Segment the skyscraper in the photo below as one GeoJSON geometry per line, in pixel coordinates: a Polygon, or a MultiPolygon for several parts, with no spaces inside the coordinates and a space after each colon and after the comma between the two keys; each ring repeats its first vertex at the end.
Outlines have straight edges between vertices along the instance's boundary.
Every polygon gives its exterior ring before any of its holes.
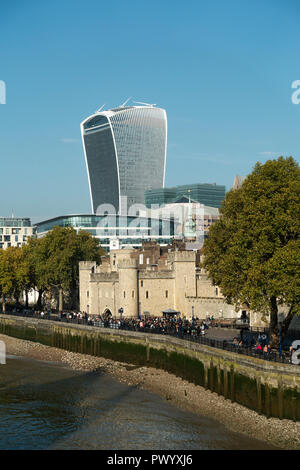
{"type": "Polygon", "coordinates": [[[86,119],[81,124],[81,131],[89,181],[92,210],[95,214],[99,206],[103,204],[112,204],[117,212],[121,209],[121,196],[126,196],[128,209],[134,203],[144,204],[144,194],[145,190],[164,187],[167,139],[167,119],[166,110],[145,104],[141,106],[123,106],[105,111],[100,110],[86,119]]]}

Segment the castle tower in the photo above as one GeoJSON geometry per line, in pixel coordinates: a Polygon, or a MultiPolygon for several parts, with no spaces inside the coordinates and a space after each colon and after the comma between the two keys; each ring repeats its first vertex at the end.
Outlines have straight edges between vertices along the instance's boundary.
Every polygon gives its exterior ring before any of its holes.
{"type": "Polygon", "coordinates": [[[118,309],[116,310],[122,309],[122,316],[127,317],[131,317],[138,318],[138,280],[137,261],[134,259],[125,259],[119,261],[118,265],[119,275],[119,290],[118,309]]]}
{"type": "Polygon", "coordinates": [[[172,255],[173,266],[175,277],[175,308],[180,311],[182,315],[187,314],[186,296],[196,296],[196,274],[195,270],[196,264],[196,253],[193,251],[177,251],[169,255],[172,255]]]}
{"type": "Polygon", "coordinates": [[[92,271],[96,269],[96,262],[92,261],[80,261],[79,264],[79,307],[81,312],[91,313],[92,311],[90,287],[90,275],[92,271]]]}

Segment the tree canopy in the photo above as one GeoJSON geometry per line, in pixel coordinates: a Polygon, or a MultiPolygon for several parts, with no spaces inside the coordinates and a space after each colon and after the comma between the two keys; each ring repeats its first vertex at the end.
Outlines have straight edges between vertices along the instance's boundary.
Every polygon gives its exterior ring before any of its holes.
{"type": "Polygon", "coordinates": [[[253,171],[244,181],[239,189],[228,192],[220,210],[220,219],[210,228],[209,236],[205,241],[203,248],[204,259],[203,265],[212,281],[220,287],[227,301],[238,305],[247,304],[251,310],[270,313],[271,336],[274,343],[278,333],[278,305],[285,304],[291,307],[287,322],[295,312],[300,314],[300,169],[296,161],[291,157],[287,158],[280,157],[276,160],[269,160],[265,164],[257,163],[253,171]]]}
{"type": "Polygon", "coordinates": [[[87,261],[92,260],[98,263],[100,262],[101,255],[105,254],[105,250],[100,247],[99,241],[86,231],[81,230],[77,233],[75,229],[71,227],[60,227],[56,226],[44,236],[39,239],[31,237],[26,245],[20,248],[10,247],[5,250],[0,250],[0,287],[3,304],[5,296],[16,297],[23,291],[28,292],[31,288],[35,288],[41,293],[54,287],[60,291],[60,302],[59,309],[62,310],[62,295],[63,291],[68,291],[74,294],[77,290],[79,271],[79,261],[87,261]]]}

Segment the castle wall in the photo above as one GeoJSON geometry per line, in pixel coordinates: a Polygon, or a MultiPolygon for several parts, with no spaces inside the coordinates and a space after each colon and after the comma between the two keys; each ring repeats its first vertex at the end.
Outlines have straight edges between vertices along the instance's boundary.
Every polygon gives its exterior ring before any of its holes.
{"type": "MultiPolygon", "coordinates": [[[[94,315],[103,314],[108,308],[114,316],[119,316],[119,309],[123,308],[123,317],[137,317],[141,315],[161,316],[163,310],[170,308],[180,311],[181,316],[205,318],[209,315],[214,315],[215,318],[239,318],[241,313],[235,311],[234,306],[225,303],[220,289],[213,285],[203,270],[197,272],[196,263],[196,253],[192,251],[171,251],[158,259],[152,258],[150,262],[157,261],[151,265],[145,265],[145,258],[141,259],[140,255],[147,252],[129,250],[113,250],[110,255],[110,260],[97,267],[91,262],[80,262],[80,309],[94,315]]],[[[155,252],[157,257],[159,252],[155,252]]]]}
{"type": "Polygon", "coordinates": [[[141,273],[139,280],[139,291],[140,313],[141,315],[162,316],[162,311],[169,308],[175,308],[175,280],[173,275],[169,273],[164,274],[164,278],[162,273],[141,273]]]}

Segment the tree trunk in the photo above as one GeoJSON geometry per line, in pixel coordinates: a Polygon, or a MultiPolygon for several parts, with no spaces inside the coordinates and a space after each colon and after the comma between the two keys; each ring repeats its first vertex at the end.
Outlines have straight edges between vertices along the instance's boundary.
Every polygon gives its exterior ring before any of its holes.
{"type": "Polygon", "coordinates": [[[63,291],[62,287],[59,287],[59,304],[58,308],[59,312],[62,312],[63,310],[63,291]]]}
{"type": "Polygon", "coordinates": [[[282,324],[282,343],[283,341],[289,328],[290,323],[296,312],[296,310],[293,304],[292,304],[286,317],[282,324]]]}
{"type": "Polygon", "coordinates": [[[25,293],[25,308],[28,309],[29,302],[28,297],[28,291],[26,288],[25,293]]]}
{"type": "Polygon", "coordinates": [[[42,308],[42,299],[43,289],[39,289],[38,293],[39,293],[38,299],[37,302],[37,308],[40,309],[42,308]]]}
{"type": "Polygon", "coordinates": [[[279,336],[278,319],[278,309],[276,297],[271,297],[270,302],[270,308],[271,306],[270,313],[270,339],[271,347],[279,349],[280,340],[279,336]]]}

